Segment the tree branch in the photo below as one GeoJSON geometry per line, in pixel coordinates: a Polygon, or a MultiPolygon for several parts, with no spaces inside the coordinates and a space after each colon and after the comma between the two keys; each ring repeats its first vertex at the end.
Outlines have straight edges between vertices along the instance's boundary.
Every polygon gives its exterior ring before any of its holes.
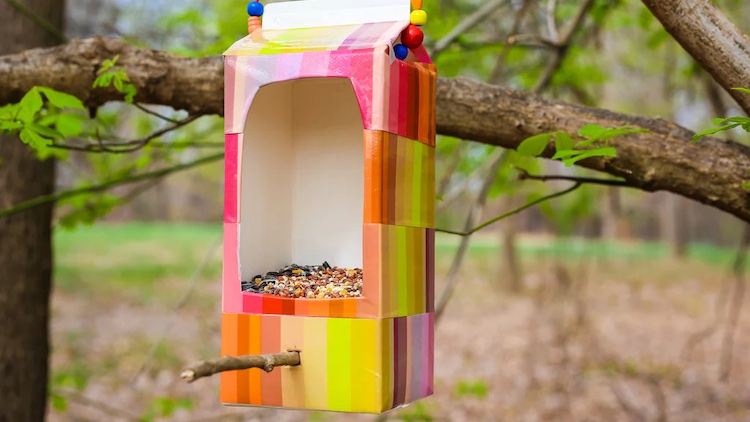
{"type": "Polygon", "coordinates": [[[735,24],[725,16],[711,0],[641,0],[644,4],[661,23],[670,35],[733,97],[746,113],[750,114],[750,95],[730,89],[739,87],[750,88],[750,38],[743,34],[735,24]]]}
{"type": "Polygon", "coordinates": [[[54,148],[86,152],[103,153],[103,152],[119,154],[130,153],[137,151],[143,148],[152,141],[168,133],[185,126],[203,116],[194,115],[178,121],[155,132],[145,137],[133,140],[106,142],[101,141],[96,144],[79,145],[53,144],[49,146],[54,148]]]}
{"type": "Polygon", "coordinates": [[[627,187],[631,187],[625,181],[619,180],[603,179],[583,177],[552,175],[532,175],[522,169],[518,168],[517,169],[520,173],[518,177],[519,180],[553,181],[556,180],[569,181],[584,184],[591,184],[608,186],[627,187]]]}
{"type": "MultiPolygon", "coordinates": [[[[514,149],[528,136],[555,131],[574,133],[587,124],[615,127],[626,125],[647,129],[651,133],[631,135],[610,142],[618,151],[618,157],[607,159],[597,158],[581,161],[580,166],[608,173],[621,178],[631,186],[647,191],[666,190],[725,211],[750,223],[750,202],[742,184],[747,178],[746,170],[750,168],[750,148],[739,144],[708,137],[695,144],[691,144],[692,132],[666,120],[628,115],[546,99],[521,91],[460,78],[450,79],[440,78],[437,85],[437,126],[439,134],[514,149]]],[[[143,104],[160,104],[186,110],[192,115],[223,114],[223,63],[221,57],[187,58],[162,52],[134,47],[120,40],[99,37],[85,40],[75,40],[64,46],[30,50],[19,54],[0,57],[0,104],[18,101],[32,86],[41,85],[64,91],[82,98],[88,106],[96,107],[110,101],[120,101],[122,96],[118,92],[91,88],[95,73],[102,61],[120,53],[119,64],[125,67],[138,91],[137,101],[143,104]]],[[[549,158],[554,152],[551,145],[544,155],[549,158]]]]}
{"type": "Polygon", "coordinates": [[[436,42],[431,50],[431,55],[435,58],[450,46],[456,39],[475,26],[479,24],[489,17],[492,13],[506,2],[506,0],[493,0],[486,3],[479,9],[457,25],[446,35],[441,39],[436,42]]]}
{"type": "Polygon", "coordinates": [[[27,210],[43,204],[51,203],[55,203],[64,199],[84,194],[100,192],[108,190],[117,186],[125,185],[147,180],[164,177],[174,173],[186,170],[223,159],[224,154],[222,153],[201,158],[197,160],[175,166],[146,173],[138,174],[133,176],[106,182],[99,185],[70,190],[39,197],[33,199],[16,205],[8,209],[0,210],[0,217],[6,216],[27,210]]]}
{"type": "Polygon", "coordinates": [[[201,378],[208,377],[223,372],[260,368],[267,372],[271,372],[274,368],[282,366],[297,366],[301,364],[300,351],[289,350],[291,351],[274,354],[254,355],[248,355],[236,357],[227,356],[222,358],[206,361],[200,361],[193,364],[182,372],[181,376],[186,382],[191,383],[201,378]]]}

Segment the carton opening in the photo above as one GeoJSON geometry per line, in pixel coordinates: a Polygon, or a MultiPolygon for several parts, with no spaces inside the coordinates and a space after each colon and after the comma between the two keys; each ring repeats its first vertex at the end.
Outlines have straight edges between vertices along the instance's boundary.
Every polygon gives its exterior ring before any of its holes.
{"type": "Polygon", "coordinates": [[[350,80],[342,78],[310,78],[269,84],[260,89],[249,110],[242,153],[241,215],[239,235],[239,259],[241,280],[248,280],[257,275],[278,270],[291,264],[319,265],[326,261],[332,266],[361,269],[363,265],[364,159],[363,124],[359,105],[350,80]]]}

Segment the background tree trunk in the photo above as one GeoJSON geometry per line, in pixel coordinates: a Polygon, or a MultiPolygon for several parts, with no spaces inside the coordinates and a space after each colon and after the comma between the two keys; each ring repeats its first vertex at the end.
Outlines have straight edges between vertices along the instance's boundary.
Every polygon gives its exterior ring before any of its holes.
{"type": "MultiPolygon", "coordinates": [[[[0,393],[3,403],[0,407],[0,421],[41,421],[45,419],[47,397],[49,334],[48,326],[52,268],[51,231],[52,206],[48,205],[5,218],[0,218],[0,334],[0,393]]],[[[14,137],[0,137],[0,208],[5,208],[26,200],[51,193],[54,188],[54,161],[40,162],[29,148],[14,137]]],[[[2,21],[0,28],[0,54],[11,54],[30,48],[55,45],[60,41],[19,12],[7,2],[0,0],[0,14],[2,21]]],[[[62,27],[64,12],[64,0],[21,0],[20,4],[58,28],[62,27]]]]}

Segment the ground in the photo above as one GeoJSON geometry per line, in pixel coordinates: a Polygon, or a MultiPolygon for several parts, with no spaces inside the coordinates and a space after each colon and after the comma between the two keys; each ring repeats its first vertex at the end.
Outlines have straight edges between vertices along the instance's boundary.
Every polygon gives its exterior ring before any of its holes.
{"type": "MultiPolygon", "coordinates": [[[[520,243],[526,291],[514,295],[508,292],[495,235],[475,238],[456,293],[436,330],[436,395],[388,415],[388,421],[750,421],[750,309],[744,310],[732,341],[733,358],[726,383],[719,380],[727,326],[726,310],[733,296],[732,251],[693,244],[686,259],[670,258],[666,246],[643,243],[606,243],[524,236],[520,243]]],[[[151,420],[209,421],[375,421],[371,416],[245,408],[223,408],[218,401],[218,377],[187,385],[178,378],[182,368],[196,359],[214,357],[219,353],[220,317],[221,226],[128,224],[88,227],[72,232],[58,231],[55,239],[56,257],[50,421],[151,420]]],[[[437,265],[439,294],[457,240],[439,235],[437,265]]]]}

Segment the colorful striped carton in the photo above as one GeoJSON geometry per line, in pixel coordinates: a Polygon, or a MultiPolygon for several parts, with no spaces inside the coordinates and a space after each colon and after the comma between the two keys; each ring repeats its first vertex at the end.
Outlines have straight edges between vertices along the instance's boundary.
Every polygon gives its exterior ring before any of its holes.
{"type": "Polygon", "coordinates": [[[423,47],[413,50],[405,61],[395,59],[392,52],[402,30],[409,24],[409,0],[362,0],[362,4],[350,5],[339,23],[330,17],[341,0],[313,0],[304,2],[275,3],[267,5],[262,29],[236,43],[225,54],[225,125],[226,139],[222,357],[301,350],[301,366],[278,368],[269,374],[256,369],[221,374],[221,401],[226,404],[369,413],[380,413],[433,394],[435,187],[435,96],[436,70],[423,47]],[[241,280],[294,263],[306,265],[327,261],[336,266],[363,268],[364,284],[362,298],[328,299],[290,299],[241,291],[241,280]],[[325,21],[326,27],[305,26],[298,21],[314,22],[325,21]]]}

